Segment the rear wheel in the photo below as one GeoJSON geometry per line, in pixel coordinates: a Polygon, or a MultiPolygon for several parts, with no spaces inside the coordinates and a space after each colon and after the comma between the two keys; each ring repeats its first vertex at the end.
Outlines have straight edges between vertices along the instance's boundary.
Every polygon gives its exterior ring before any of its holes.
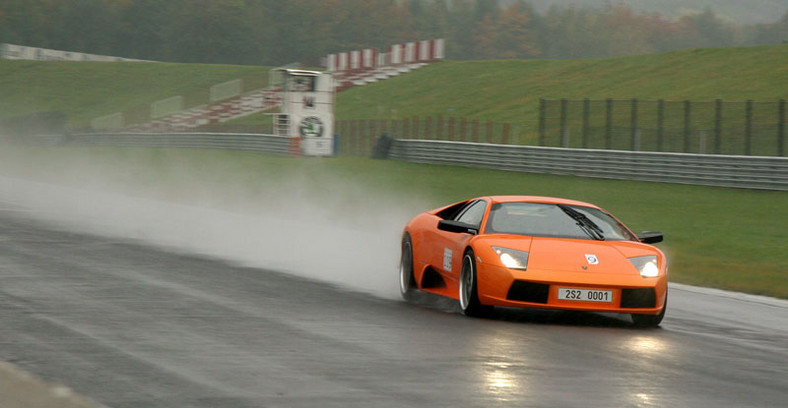
{"type": "Polygon", "coordinates": [[[478,295],[478,290],[475,257],[472,250],[468,250],[463,258],[459,286],[459,302],[460,308],[465,315],[470,316],[483,316],[488,314],[492,311],[492,307],[483,305],[479,302],[478,295]]]}
{"type": "Polygon", "coordinates": [[[664,305],[662,311],[658,314],[654,315],[640,314],[630,314],[635,327],[642,327],[646,328],[651,327],[658,327],[663,319],[667,308],[667,291],[664,305]]]}
{"type": "Polygon", "coordinates": [[[401,250],[400,275],[400,289],[403,299],[408,301],[412,300],[417,289],[413,272],[413,254],[410,236],[406,234],[402,241],[401,250]]]}

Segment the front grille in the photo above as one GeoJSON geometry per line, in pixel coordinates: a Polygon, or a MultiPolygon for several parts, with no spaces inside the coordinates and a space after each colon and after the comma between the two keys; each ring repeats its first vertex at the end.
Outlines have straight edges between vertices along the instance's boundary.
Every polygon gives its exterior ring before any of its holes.
{"type": "Polygon", "coordinates": [[[622,289],[621,298],[621,308],[652,308],[656,306],[656,293],[654,288],[639,288],[635,289],[622,289]]]}
{"type": "Polygon", "coordinates": [[[525,281],[515,281],[512,285],[507,295],[508,300],[547,304],[548,300],[550,285],[525,281]]]}

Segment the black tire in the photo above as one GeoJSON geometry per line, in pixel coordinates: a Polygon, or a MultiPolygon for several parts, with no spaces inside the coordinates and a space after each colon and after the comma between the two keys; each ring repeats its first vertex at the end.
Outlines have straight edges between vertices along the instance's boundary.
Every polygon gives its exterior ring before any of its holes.
{"type": "Polygon", "coordinates": [[[417,290],[414,274],[414,269],[412,245],[410,237],[407,233],[403,238],[401,246],[401,258],[399,270],[400,280],[400,286],[401,296],[407,301],[412,301],[417,290]]]}
{"type": "Polygon", "coordinates": [[[492,306],[486,306],[481,304],[478,298],[478,292],[476,266],[475,256],[472,250],[468,249],[463,258],[459,286],[459,305],[462,313],[468,316],[479,317],[488,315],[493,310],[492,306]]]}
{"type": "Polygon", "coordinates": [[[667,306],[667,291],[664,305],[662,310],[659,314],[655,315],[641,314],[631,314],[632,321],[635,327],[648,328],[654,328],[658,327],[663,319],[666,312],[667,306]]]}

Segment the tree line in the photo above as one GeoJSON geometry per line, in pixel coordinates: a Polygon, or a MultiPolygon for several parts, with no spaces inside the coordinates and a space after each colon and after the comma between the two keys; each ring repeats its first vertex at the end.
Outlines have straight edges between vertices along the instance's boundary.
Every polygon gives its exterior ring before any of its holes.
{"type": "Polygon", "coordinates": [[[4,0],[0,5],[0,42],[72,51],[161,61],[242,64],[274,66],[297,62],[310,66],[319,66],[321,55],[426,39],[445,38],[447,59],[566,58],[606,57],[660,52],[693,47],[777,44],[788,41],[788,11],[769,24],[736,24],[717,17],[712,9],[682,18],[668,18],[656,13],[637,12],[621,4],[611,3],[601,7],[582,6],[553,7],[540,14],[525,0],[502,2],[495,0],[51,0],[4,0]]]}

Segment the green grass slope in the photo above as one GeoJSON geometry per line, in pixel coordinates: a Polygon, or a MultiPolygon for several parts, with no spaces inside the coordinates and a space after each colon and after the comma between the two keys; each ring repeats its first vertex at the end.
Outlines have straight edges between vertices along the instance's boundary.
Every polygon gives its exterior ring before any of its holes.
{"type": "Polygon", "coordinates": [[[152,102],[177,95],[191,95],[194,100],[204,99],[210,86],[237,78],[253,78],[259,80],[258,87],[263,86],[267,79],[267,67],[133,62],[55,62],[0,60],[0,118],[17,116],[42,111],[62,111],[67,115],[69,126],[78,127],[84,126],[94,118],[116,112],[147,108],[152,102]]]}
{"type": "Polygon", "coordinates": [[[747,47],[691,49],[667,53],[616,58],[571,60],[507,60],[485,61],[448,61],[428,66],[404,75],[369,85],[350,89],[338,95],[336,112],[339,119],[403,118],[444,115],[514,123],[537,123],[539,98],[598,99],[612,98],[617,99],[714,100],[775,100],[788,97],[788,45],[747,47]]]}

